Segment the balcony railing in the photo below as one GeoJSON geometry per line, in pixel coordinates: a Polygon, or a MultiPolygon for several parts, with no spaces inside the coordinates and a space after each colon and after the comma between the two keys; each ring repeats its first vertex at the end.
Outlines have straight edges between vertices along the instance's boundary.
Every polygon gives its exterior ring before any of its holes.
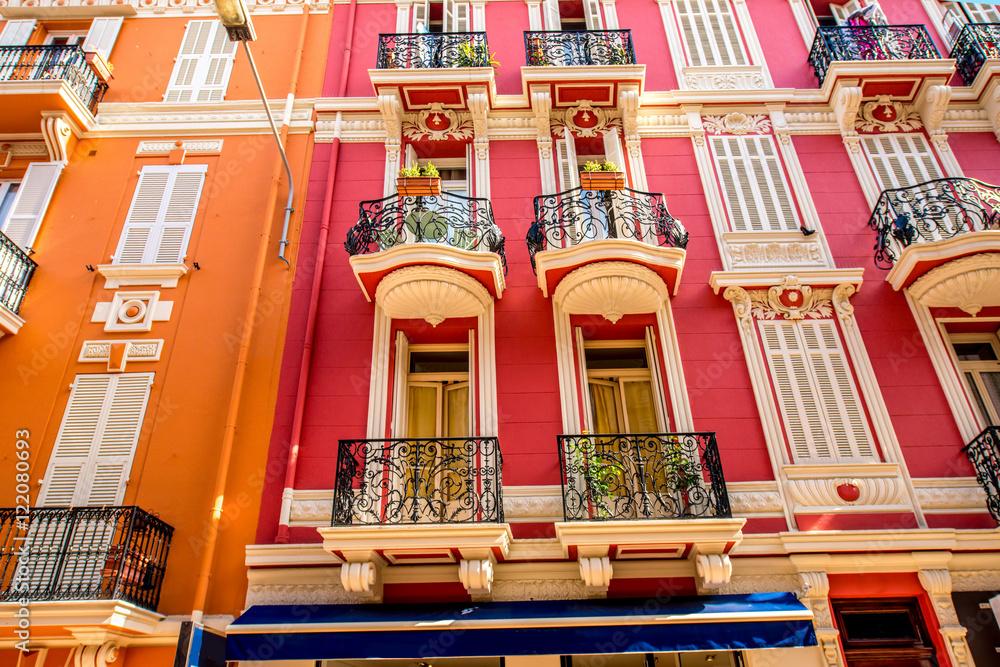
{"type": "Polygon", "coordinates": [[[925,27],[920,25],[900,26],[852,26],[818,27],[808,61],[813,67],[820,84],[824,82],[830,64],[834,61],[875,61],[941,58],[939,53],[925,27]]]}
{"type": "Polygon", "coordinates": [[[0,82],[13,81],[65,80],[78,98],[91,112],[95,112],[97,104],[102,100],[108,86],[101,82],[86,62],[85,54],[79,46],[10,46],[0,47],[0,82]]]}
{"type": "Polygon", "coordinates": [[[25,513],[22,508],[0,508],[0,601],[115,600],[127,602],[155,611],[159,600],[173,528],[152,515],[136,507],[118,507],[30,508],[25,513]]]}
{"type": "Polygon", "coordinates": [[[569,248],[589,241],[607,239],[629,239],[650,245],[686,248],[688,235],[681,223],[672,217],[664,205],[662,195],[647,193],[629,189],[617,190],[586,190],[578,187],[558,194],[538,196],[534,199],[535,221],[529,230],[526,239],[533,267],[536,253],[545,250],[569,248]]]}
{"type": "Polygon", "coordinates": [[[348,231],[345,247],[350,255],[370,254],[402,245],[417,243],[437,243],[465,250],[495,253],[499,255],[506,274],[505,240],[499,228],[495,224],[491,205],[488,199],[467,197],[443,191],[439,196],[401,196],[397,194],[378,200],[360,202],[359,222],[348,231]]]}
{"type": "Polygon", "coordinates": [[[637,64],[630,30],[610,31],[526,31],[524,35],[527,66],[575,66],[598,65],[622,65],[637,64]]]}
{"type": "Polygon", "coordinates": [[[976,471],[977,480],[984,488],[987,498],[987,508],[994,519],[1000,523],[1000,427],[989,426],[963,449],[976,471]]]}
{"type": "Polygon", "coordinates": [[[876,231],[875,264],[881,268],[890,269],[903,249],[913,244],[934,242],[955,237],[965,233],[1000,229],[1000,188],[967,178],[947,178],[934,180],[910,187],[883,191],[869,220],[869,227],[876,231]]]}
{"type": "Polygon", "coordinates": [[[731,509],[714,432],[614,435],[558,435],[565,521],[573,521],[718,518],[731,518],[731,509]]]}
{"type": "Polygon", "coordinates": [[[956,69],[966,85],[971,85],[983,65],[987,59],[1000,59],[1000,23],[970,24],[965,25],[953,45],[950,56],[956,60],[956,69]]]}
{"type": "Polygon", "coordinates": [[[339,443],[332,525],[366,525],[440,523],[503,523],[503,509],[501,474],[502,458],[497,438],[493,437],[361,440],[343,440],[339,443]]]}
{"type": "Polygon", "coordinates": [[[37,265],[22,249],[4,234],[0,231],[0,304],[15,314],[18,313],[29,284],[37,265]]]}
{"type": "Polygon", "coordinates": [[[379,48],[376,68],[381,69],[404,68],[408,69],[425,68],[488,67],[491,60],[485,32],[459,33],[381,34],[379,38],[379,48]]]}

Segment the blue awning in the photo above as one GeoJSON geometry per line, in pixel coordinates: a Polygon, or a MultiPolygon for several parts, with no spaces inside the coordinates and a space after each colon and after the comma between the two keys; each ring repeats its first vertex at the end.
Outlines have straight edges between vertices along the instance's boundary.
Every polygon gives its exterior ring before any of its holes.
{"type": "Polygon", "coordinates": [[[631,599],[498,602],[439,604],[304,605],[253,606],[227,628],[227,660],[413,659],[526,655],[563,655],[728,650],[813,646],[817,643],[811,613],[790,593],[631,599]]]}

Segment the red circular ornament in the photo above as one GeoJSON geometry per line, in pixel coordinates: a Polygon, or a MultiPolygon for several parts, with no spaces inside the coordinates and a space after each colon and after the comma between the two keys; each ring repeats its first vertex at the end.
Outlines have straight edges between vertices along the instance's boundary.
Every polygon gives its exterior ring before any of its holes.
{"type": "Polygon", "coordinates": [[[842,499],[846,502],[851,503],[857,501],[860,496],[860,491],[859,487],[851,483],[844,483],[837,486],[837,492],[841,499],[842,499]]]}
{"type": "Polygon", "coordinates": [[[584,109],[577,112],[573,117],[573,121],[576,126],[582,128],[588,128],[596,126],[598,123],[598,119],[595,113],[584,109]]]}
{"type": "Polygon", "coordinates": [[[449,119],[444,114],[436,113],[429,116],[426,121],[426,125],[431,129],[437,131],[441,131],[450,127],[451,123],[449,119]]]}

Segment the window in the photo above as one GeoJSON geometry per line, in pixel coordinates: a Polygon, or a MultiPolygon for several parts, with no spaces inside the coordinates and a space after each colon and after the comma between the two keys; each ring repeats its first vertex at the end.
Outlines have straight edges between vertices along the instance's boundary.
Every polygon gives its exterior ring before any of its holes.
{"type": "Polygon", "coordinates": [[[966,24],[1000,23],[1000,8],[994,5],[959,2],[943,2],[944,14],[944,24],[953,41],[957,37],[966,24]]]}
{"type": "Polygon", "coordinates": [[[428,0],[424,0],[414,3],[411,17],[412,33],[469,32],[471,29],[471,9],[469,3],[456,0],[445,0],[432,2],[428,0]]]}
{"type": "Polygon", "coordinates": [[[34,242],[63,166],[61,162],[31,163],[20,183],[8,182],[0,185],[0,230],[15,243],[23,249],[30,249],[34,242]]]}
{"type": "Polygon", "coordinates": [[[750,65],[729,0],[676,0],[676,5],[679,27],[688,57],[688,64],[696,67],[703,66],[750,65]]]}
{"type": "Polygon", "coordinates": [[[172,166],[147,166],[142,169],[114,259],[114,264],[143,264],[182,263],[184,260],[207,169],[207,165],[176,165],[172,166]]]}
{"type": "MultiPolygon", "coordinates": [[[[98,52],[108,60],[123,21],[122,17],[94,18],[87,32],[76,30],[59,30],[56,26],[65,25],[58,22],[44,23],[43,26],[52,26],[47,31],[43,43],[47,45],[80,45],[85,52],[98,52]]],[[[0,46],[9,46],[26,45],[34,32],[37,24],[36,20],[17,20],[15,21],[6,21],[0,34],[0,46]]]]}
{"type": "Polygon", "coordinates": [[[3,23],[3,27],[0,31],[0,46],[17,46],[26,45],[34,31],[37,22],[34,20],[8,20],[3,23]]]}
{"type": "Polygon", "coordinates": [[[916,598],[899,598],[877,599],[832,599],[831,605],[840,634],[846,660],[849,667],[879,664],[893,664],[910,667],[930,667],[938,665],[934,646],[925,624],[916,598]]]}
{"type": "Polygon", "coordinates": [[[974,402],[983,421],[991,425],[1000,425],[1000,341],[996,334],[960,334],[952,333],[949,338],[959,369],[965,380],[967,389],[974,402]]]}
{"type": "Polygon", "coordinates": [[[593,427],[593,432],[599,434],[640,434],[661,432],[661,419],[654,394],[651,371],[643,341],[593,341],[584,344],[584,355],[593,427]]]}
{"type": "Polygon", "coordinates": [[[153,373],[128,373],[119,375],[107,374],[88,374],[76,376],[48,467],[38,504],[43,507],[119,505],[122,501],[153,378],[153,373]]]}
{"type": "Polygon", "coordinates": [[[711,138],[711,145],[733,231],[796,231],[800,225],[785,179],[772,136],[719,136],[711,138]]]}
{"type": "Polygon", "coordinates": [[[229,41],[227,33],[219,20],[189,21],[164,98],[164,102],[216,102],[224,99],[238,43],[229,41]]]}
{"type": "Polygon", "coordinates": [[[942,173],[924,136],[920,134],[904,134],[902,135],[867,135],[863,137],[862,144],[880,186],[884,190],[912,186],[943,177],[942,173]]]}
{"type": "Polygon", "coordinates": [[[833,320],[793,321],[773,321],[759,320],[758,325],[775,391],[785,424],[785,428],[795,463],[863,462],[875,459],[875,449],[856,386],[842,349],[840,337],[833,320]]]}

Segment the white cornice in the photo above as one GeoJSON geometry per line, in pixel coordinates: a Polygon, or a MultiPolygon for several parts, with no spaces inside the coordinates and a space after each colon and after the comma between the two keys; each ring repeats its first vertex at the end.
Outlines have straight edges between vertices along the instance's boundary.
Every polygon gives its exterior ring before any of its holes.
{"type": "Polygon", "coordinates": [[[17,334],[20,328],[25,324],[25,320],[21,318],[16,314],[9,310],[6,306],[0,305],[0,337],[6,334],[12,335],[17,334]]]}
{"type": "MultiPolygon", "coordinates": [[[[116,136],[162,137],[174,134],[182,134],[187,136],[269,134],[270,130],[266,115],[258,100],[239,100],[213,103],[170,104],[159,102],[135,103],[101,103],[98,109],[97,123],[87,132],[87,137],[116,136]]],[[[299,99],[294,102],[289,132],[293,134],[311,133],[313,129],[313,99],[299,99]]],[[[273,115],[280,118],[285,102],[271,100],[269,104],[273,115]]]]}
{"type": "MultiPolygon", "coordinates": [[[[68,18],[76,19],[103,16],[127,16],[150,17],[162,16],[191,18],[206,17],[218,18],[212,3],[206,4],[197,0],[104,0],[18,0],[8,0],[6,6],[0,8],[0,16],[7,18],[68,18]]],[[[303,13],[303,4],[308,4],[312,13],[321,14],[329,11],[331,3],[325,0],[290,0],[286,2],[274,2],[247,0],[250,12],[256,14],[294,15],[303,13]]]]}
{"type": "Polygon", "coordinates": [[[717,295],[724,288],[732,286],[746,288],[762,288],[778,285],[787,275],[794,275],[801,285],[818,286],[834,286],[847,283],[854,285],[859,291],[863,280],[864,268],[846,268],[844,269],[797,270],[758,270],[736,271],[713,271],[710,278],[710,285],[717,295]]]}
{"type": "MultiPolygon", "coordinates": [[[[665,286],[668,294],[677,294],[686,255],[686,250],[680,248],[655,246],[631,240],[604,239],[584,242],[569,248],[540,251],[536,255],[537,282],[544,296],[548,296],[547,274],[551,271],[573,270],[577,268],[602,262],[629,262],[652,269],[661,268],[676,272],[673,283],[665,286]]],[[[553,291],[557,290],[558,284],[553,286],[553,291]]]]}
{"type": "Polygon", "coordinates": [[[912,274],[921,263],[928,262],[940,263],[958,258],[983,252],[1000,252],[1000,231],[986,230],[988,231],[968,232],[945,240],[928,243],[915,243],[903,249],[893,267],[886,276],[886,281],[897,291],[911,282],[912,274]]]}

